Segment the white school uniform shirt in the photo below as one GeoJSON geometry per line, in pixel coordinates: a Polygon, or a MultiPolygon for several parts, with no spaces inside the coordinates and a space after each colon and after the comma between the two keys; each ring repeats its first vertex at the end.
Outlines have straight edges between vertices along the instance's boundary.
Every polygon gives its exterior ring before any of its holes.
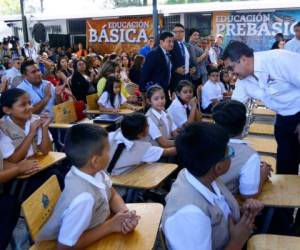
{"type": "MultiPolygon", "coordinates": [[[[93,208],[95,201],[94,197],[88,192],[83,192],[74,198],[67,209],[63,213],[61,216],[61,225],[58,236],[58,241],[63,244],[69,246],[74,246],[80,237],[88,227],[90,223],[92,216],[93,208]]],[[[104,197],[108,200],[106,192],[106,184],[110,189],[112,186],[112,182],[108,175],[103,171],[98,172],[95,176],[89,175],[72,166],[70,170],[67,175],[76,175],[83,179],[87,181],[91,184],[97,187],[104,197]]]]}
{"type": "MultiPolygon", "coordinates": [[[[175,131],[177,128],[177,127],[173,121],[171,127],[172,131],[169,130],[169,121],[167,117],[167,113],[164,111],[159,112],[152,108],[152,113],[160,120],[161,118],[166,127],[168,132],[169,137],[167,138],[171,138],[171,132],[175,131]]],[[[152,140],[156,140],[158,138],[162,136],[162,135],[159,129],[150,117],[147,117],[147,119],[149,127],[149,134],[152,139],[152,140]]]]}
{"type": "Polygon", "coordinates": [[[293,52],[300,53],[300,40],[299,40],[295,37],[289,41],[285,44],[284,49],[288,50],[293,52]]]}
{"type": "Polygon", "coordinates": [[[170,116],[177,127],[178,128],[182,127],[188,120],[188,119],[185,106],[189,107],[190,111],[192,108],[190,104],[187,104],[183,105],[176,96],[176,97],[172,102],[171,104],[167,110],[167,112],[170,116]]]}
{"type": "MultiPolygon", "coordinates": [[[[8,158],[14,153],[15,149],[16,149],[12,143],[12,140],[6,135],[2,132],[1,133],[0,144],[0,148],[4,159],[8,158]]],[[[32,117],[31,119],[26,121],[24,130],[26,137],[29,133],[30,129],[30,124],[37,119],[36,117],[32,117]]],[[[42,141],[42,129],[40,128],[38,128],[36,133],[37,135],[37,145],[40,145],[42,141]]],[[[31,144],[28,150],[27,154],[25,158],[27,158],[33,155],[34,155],[32,144],[31,144]]],[[[13,122],[9,116],[5,116],[1,119],[6,119],[11,122],[13,123],[13,122]]],[[[51,133],[48,131],[49,136],[51,141],[53,140],[52,137],[51,133]]]]}
{"type": "MultiPolygon", "coordinates": [[[[239,190],[241,194],[246,195],[253,195],[258,193],[260,184],[260,158],[258,154],[259,153],[254,153],[248,160],[244,165],[241,170],[239,180],[239,190]]],[[[238,139],[230,139],[229,143],[232,144],[249,144],[248,142],[238,139]]],[[[238,158],[238,155],[234,156],[238,158]]]]}
{"type": "MultiPolygon", "coordinates": [[[[142,161],[143,162],[149,163],[156,162],[160,159],[163,153],[164,149],[160,147],[156,146],[151,146],[145,153],[143,156],[142,161]]],[[[113,137],[117,142],[117,144],[124,143],[125,145],[125,150],[129,150],[128,151],[133,147],[134,143],[134,141],[131,141],[125,138],[122,133],[121,130],[116,130],[118,131],[110,132],[109,135],[109,142],[112,143],[113,137]]]]}
{"type": "Polygon", "coordinates": [[[255,77],[251,75],[242,80],[238,80],[232,96],[232,99],[238,100],[245,103],[251,98],[260,100],[264,103],[266,107],[283,116],[294,115],[300,111],[300,54],[284,50],[277,49],[279,50],[272,50],[254,53],[254,73],[255,77]]]}
{"type": "Polygon", "coordinates": [[[202,108],[205,109],[211,104],[213,99],[221,100],[223,99],[223,95],[221,86],[219,82],[215,83],[211,82],[213,81],[208,80],[204,85],[202,89],[202,108]]]}
{"type": "Polygon", "coordinates": [[[106,91],[104,92],[103,92],[101,96],[100,96],[98,100],[98,104],[100,104],[107,108],[116,108],[120,108],[121,105],[127,102],[127,100],[120,92],[120,95],[116,95],[114,99],[114,107],[112,105],[110,101],[108,92],[106,91]]]}
{"type": "MultiPolygon", "coordinates": [[[[212,246],[212,242],[211,235],[212,233],[211,220],[201,209],[194,205],[187,205],[180,209],[166,220],[163,228],[167,241],[169,249],[174,250],[211,250],[212,246]]],[[[190,184],[201,194],[206,198],[208,202],[219,207],[227,219],[231,212],[230,208],[215,181],[211,185],[214,191],[214,192],[211,191],[185,169],[184,172],[185,177],[190,184]]]]}

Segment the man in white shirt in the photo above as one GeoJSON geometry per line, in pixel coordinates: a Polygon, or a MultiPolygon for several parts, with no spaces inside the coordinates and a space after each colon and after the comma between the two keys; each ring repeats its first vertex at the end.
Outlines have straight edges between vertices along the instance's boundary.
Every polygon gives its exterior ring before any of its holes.
{"type": "Polygon", "coordinates": [[[32,41],[29,41],[29,43],[25,45],[24,51],[26,58],[34,60],[36,63],[38,56],[38,54],[34,46],[33,45],[32,41]]]}
{"type": "Polygon", "coordinates": [[[221,45],[223,42],[224,38],[221,34],[217,34],[216,38],[215,39],[215,43],[210,47],[209,52],[209,58],[211,62],[212,66],[217,67],[218,67],[219,63],[219,59],[221,58],[223,51],[221,45]]]}
{"type": "Polygon", "coordinates": [[[20,71],[22,61],[21,60],[19,57],[15,57],[17,58],[13,58],[13,67],[7,70],[6,71],[4,76],[8,81],[8,87],[10,88],[14,88],[18,86],[22,80],[22,75],[20,71]]]}
{"type": "Polygon", "coordinates": [[[294,27],[295,37],[286,43],[284,48],[287,50],[294,52],[300,53],[300,20],[299,23],[298,21],[294,27]]]}
{"type": "Polygon", "coordinates": [[[226,67],[232,68],[234,72],[238,74],[238,81],[234,92],[232,98],[245,103],[251,98],[260,100],[269,108],[277,113],[275,128],[275,137],[278,145],[277,152],[277,174],[298,174],[298,166],[300,162],[300,73],[300,55],[286,50],[273,50],[253,53],[252,49],[242,42],[235,41],[229,44],[225,50],[223,56],[226,67]]]}

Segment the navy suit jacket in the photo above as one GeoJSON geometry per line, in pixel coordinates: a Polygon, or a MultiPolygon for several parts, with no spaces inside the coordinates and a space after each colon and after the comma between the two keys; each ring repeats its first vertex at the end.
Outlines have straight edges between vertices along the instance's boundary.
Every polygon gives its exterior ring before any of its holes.
{"type": "MultiPolygon", "coordinates": [[[[185,58],[182,54],[181,49],[179,45],[178,41],[175,40],[174,42],[174,46],[172,51],[170,52],[172,56],[172,63],[175,71],[178,67],[185,66],[185,58]]],[[[195,66],[192,60],[191,56],[190,55],[189,66],[191,68],[195,66]]],[[[188,49],[188,46],[184,43],[187,49],[188,49]]]]}
{"type": "Polygon", "coordinates": [[[150,82],[158,84],[165,90],[168,90],[169,86],[170,78],[169,80],[170,74],[170,69],[168,68],[167,61],[165,57],[164,53],[160,46],[158,46],[152,50],[147,54],[144,65],[143,66],[141,74],[141,82],[140,87],[142,91],[145,91],[148,83],[150,82]]]}

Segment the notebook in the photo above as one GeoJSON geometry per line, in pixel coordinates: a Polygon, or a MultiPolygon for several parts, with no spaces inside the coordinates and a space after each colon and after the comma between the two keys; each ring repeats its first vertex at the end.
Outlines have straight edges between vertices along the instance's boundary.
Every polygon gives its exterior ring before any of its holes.
{"type": "Polygon", "coordinates": [[[122,115],[116,114],[102,114],[98,116],[93,119],[93,122],[96,123],[120,123],[122,121],[123,117],[122,115]]]}

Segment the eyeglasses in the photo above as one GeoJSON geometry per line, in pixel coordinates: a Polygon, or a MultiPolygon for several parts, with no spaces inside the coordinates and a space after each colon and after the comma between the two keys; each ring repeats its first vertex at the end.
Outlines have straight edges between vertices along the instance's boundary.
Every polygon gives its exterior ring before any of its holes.
{"type": "Polygon", "coordinates": [[[230,159],[234,157],[235,157],[235,151],[233,147],[229,145],[227,147],[227,154],[223,157],[222,161],[225,161],[230,159]]]}
{"type": "Polygon", "coordinates": [[[184,33],[186,31],[182,30],[175,30],[172,32],[177,33],[184,33]]]}
{"type": "Polygon", "coordinates": [[[214,77],[219,77],[219,74],[212,74],[209,76],[214,77]]]}

